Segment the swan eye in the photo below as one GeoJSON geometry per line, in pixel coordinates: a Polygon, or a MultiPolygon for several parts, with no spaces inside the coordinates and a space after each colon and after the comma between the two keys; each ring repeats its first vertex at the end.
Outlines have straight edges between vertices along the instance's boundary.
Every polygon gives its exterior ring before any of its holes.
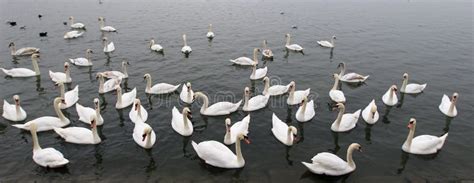
{"type": "Polygon", "coordinates": [[[415,122],[411,121],[410,120],[409,124],[413,124],[415,122]]]}

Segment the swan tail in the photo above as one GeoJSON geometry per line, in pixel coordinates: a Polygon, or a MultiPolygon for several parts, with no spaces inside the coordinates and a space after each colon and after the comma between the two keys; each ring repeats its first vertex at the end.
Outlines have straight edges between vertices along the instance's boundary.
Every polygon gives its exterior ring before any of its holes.
{"type": "Polygon", "coordinates": [[[16,124],[11,126],[21,129],[27,130],[26,126],[24,125],[26,124],[16,124]]]}
{"type": "Polygon", "coordinates": [[[5,68],[0,68],[6,75],[10,75],[9,74],[8,70],[4,69],[5,68]]]}
{"type": "Polygon", "coordinates": [[[192,141],[191,141],[193,148],[196,152],[198,155],[199,157],[198,144],[196,142],[192,141]]]}
{"type": "Polygon", "coordinates": [[[367,80],[370,76],[371,75],[366,75],[368,76],[363,77],[363,81],[367,80]]]}
{"type": "Polygon", "coordinates": [[[72,64],[76,64],[74,60],[74,59],[69,58],[69,60],[72,64]]]}
{"type": "Polygon", "coordinates": [[[240,101],[236,103],[235,108],[234,107],[233,111],[236,111],[240,106],[242,102],[242,100],[240,100],[240,101]]]}
{"type": "Polygon", "coordinates": [[[427,84],[427,83],[420,85],[420,91],[422,91],[426,88],[427,84]]]}
{"type": "Polygon", "coordinates": [[[438,146],[437,148],[440,149],[442,148],[448,135],[448,133],[447,133],[442,136],[438,138],[442,141],[441,142],[438,146]]]}
{"type": "Polygon", "coordinates": [[[54,127],[53,129],[55,132],[56,133],[63,138],[65,138],[65,136],[62,132],[63,129],[62,128],[54,127]]]}
{"type": "Polygon", "coordinates": [[[354,117],[355,118],[359,118],[361,111],[361,109],[358,109],[357,111],[353,113],[354,117]]]}

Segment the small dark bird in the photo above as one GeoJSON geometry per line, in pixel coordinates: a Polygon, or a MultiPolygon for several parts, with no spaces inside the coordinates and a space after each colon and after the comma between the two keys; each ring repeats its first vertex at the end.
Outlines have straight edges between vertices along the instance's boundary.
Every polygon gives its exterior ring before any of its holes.
{"type": "Polygon", "coordinates": [[[47,32],[40,32],[39,35],[41,37],[47,37],[47,32]]]}
{"type": "Polygon", "coordinates": [[[63,22],[64,25],[67,25],[67,22],[63,22]]]}
{"type": "Polygon", "coordinates": [[[294,29],[295,29],[299,28],[295,25],[292,25],[293,30],[294,29]]]}
{"type": "Polygon", "coordinates": [[[6,22],[12,26],[16,26],[17,24],[17,23],[12,21],[8,21],[6,22]]]}
{"type": "Polygon", "coordinates": [[[26,30],[26,26],[22,26],[21,25],[20,30],[26,30]]]}
{"type": "Polygon", "coordinates": [[[279,13],[282,15],[285,13],[282,11],[279,13]]]}
{"type": "Polygon", "coordinates": [[[41,20],[42,16],[41,14],[40,14],[38,14],[38,18],[40,18],[41,20]]]}

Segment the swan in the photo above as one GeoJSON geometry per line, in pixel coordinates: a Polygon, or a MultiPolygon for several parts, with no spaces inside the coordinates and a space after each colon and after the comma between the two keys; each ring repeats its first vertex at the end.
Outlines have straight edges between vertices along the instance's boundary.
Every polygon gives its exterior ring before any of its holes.
{"type": "Polygon", "coordinates": [[[272,49],[267,48],[267,40],[263,40],[263,49],[262,54],[264,58],[269,59],[273,59],[273,55],[274,56],[272,51],[270,50],[272,49]]]}
{"type": "Polygon", "coordinates": [[[373,99],[369,104],[362,112],[362,118],[369,124],[374,124],[378,121],[379,117],[379,114],[377,110],[377,105],[375,103],[375,99],[373,99]]]}
{"type": "Polygon", "coordinates": [[[242,109],[244,111],[249,111],[247,112],[254,111],[264,108],[267,104],[270,97],[270,95],[269,94],[265,95],[258,95],[251,98],[250,97],[250,89],[247,87],[245,87],[244,92],[244,105],[242,109]]]}
{"type": "Polygon", "coordinates": [[[194,93],[192,89],[191,83],[189,82],[187,82],[186,85],[183,85],[182,88],[180,95],[181,102],[182,101],[186,103],[189,104],[193,103],[193,99],[194,93]]]}
{"type": "Polygon", "coordinates": [[[340,103],[342,103],[346,102],[346,99],[343,92],[344,91],[338,90],[339,80],[340,78],[338,74],[333,74],[333,76],[335,80],[334,84],[331,90],[329,91],[329,95],[332,101],[340,103]]]}
{"type": "Polygon", "coordinates": [[[14,95],[13,98],[15,104],[10,104],[5,100],[4,99],[3,107],[3,111],[2,116],[6,119],[8,120],[17,122],[18,121],[22,121],[26,119],[27,115],[27,114],[24,109],[20,106],[20,99],[19,95],[14,95]]]}
{"type": "Polygon", "coordinates": [[[98,19],[100,26],[100,30],[106,32],[114,32],[118,31],[113,27],[109,26],[104,26],[105,19],[103,17],[99,17],[98,19]]]}
{"type": "Polygon", "coordinates": [[[65,104],[61,105],[60,108],[62,109],[66,109],[70,107],[76,103],[79,99],[79,85],[76,85],[74,89],[67,92],[65,92],[65,88],[63,83],[57,83],[60,89],[60,97],[65,99],[65,104]]]}
{"type": "Polygon", "coordinates": [[[65,39],[72,39],[80,37],[85,33],[82,31],[73,30],[73,31],[66,32],[63,37],[65,39]]]}
{"type": "Polygon", "coordinates": [[[310,92],[310,88],[309,88],[305,90],[301,90],[295,91],[296,89],[296,85],[294,81],[291,81],[289,85],[289,95],[287,100],[287,104],[289,105],[293,105],[300,104],[301,102],[304,98],[309,96],[310,92]]]}
{"type": "Polygon", "coordinates": [[[129,113],[129,117],[133,123],[141,122],[145,122],[146,121],[148,117],[148,113],[145,108],[141,105],[141,103],[140,99],[136,98],[137,99],[134,99],[132,108],[129,113]]]}
{"type": "Polygon", "coordinates": [[[393,106],[398,103],[397,93],[396,95],[397,88],[396,85],[392,85],[388,90],[382,97],[382,99],[385,105],[389,106],[393,106]]]}
{"type": "Polygon", "coordinates": [[[249,132],[248,131],[250,120],[250,114],[247,115],[247,116],[242,119],[242,120],[237,122],[232,125],[231,124],[231,120],[230,118],[226,118],[225,120],[226,132],[224,138],[224,144],[229,145],[234,144],[237,140],[239,134],[243,134],[243,135],[247,136],[249,132]]]}
{"type": "Polygon", "coordinates": [[[102,115],[101,117],[100,101],[98,98],[94,98],[93,103],[94,101],[94,109],[89,107],[85,107],[78,103],[76,105],[76,111],[79,117],[79,121],[83,122],[87,124],[90,124],[91,120],[89,119],[91,115],[96,117],[96,125],[99,126],[103,125],[104,121],[102,115]]]}
{"type": "Polygon", "coordinates": [[[38,141],[37,131],[37,127],[36,124],[31,124],[31,129],[30,131],[32,136],[33,146],[33,155],[32,157],[34,162],[39,165],[43,167],[50,168],[56,168],[64,166],[69,163],[69,160],[65,158],[64,157],[62,153],[53,148],[41,148],[41,147],[38,141]]]}
{"type": "Polygon", "coordinates": [[[187,45],[186,36],[184,33],[182,37],[183,39],[184,45],[181,50],[182,53],[186,54],[190,54],[192,51],[191,47],[187,45]]]}
{"type": "Polygon", "coordinates": [[[331,41],[321,40],[322,41],[317,41],[318,44],[322,47],[333,48],[335,47],[335,43],[334,40],[336,40],[336,36],[334,34],[331,39],[331,41]]]}
{"type": "Polygon", "coordinates": [[[439,110],[444,114],[449,117],[453,117],[457,116],[457,112],[456,105],[458,98],[458,93],[455,92],[452,96],[451,101],[449,98],[445,93],[443,96],[441,102],[439,106],[439,110]]]}
{"type": "Polygon", "coordinates": [[[286,46],[286,49],[293,51],[299,52],[303,52],[303,47],[299,46],[301,45],[295,44],[291,44],[290,46],[290,42],[291,38],[290,34],[286,34],[286,39],[287,37],[285,48],[286,46]]]}
{"type": "Polygon", "coordinates": [[[261,79],[266,76],[268,70],[267,67],[257,69],[257,64],[253,64],[252,67],[252,72],[250,76],[250,79],[253,80],[257,80],[261,79]]]}
{"type": "Polygon", "coordinates": [[[77,144],[98,144],[102,141],[98,134],[97,129],[96,121],[95,117],[97,116],[93,115],[91,117],[90,115],[91,120],[90,122],[91,126],[91,130],[81,127],[75,127],[61,128],[55,127],[54,130],[57,134],[67,142],[77,144]]]}
{"type": "Polygon", "coordinates": [[[350,113],[344,114],[345,110],[345,107],[343,103],[337,103],[336,105],[339,110],[338,116],[337,116],[336,120],[332,123],[331,128],[332,131],[337,132],[345,132],[350,130],[354,128],[355,127],[360,115],[361,111],[360,109],[353,113],[350,113]]]}
{"type": "Polygon", "coordinates": [[[400,90],[401,93],[414,94],[421,93],[425,89],[427,85],[426,83],[422,84],[420,84],[412,83],[408,84],[409,75],[406,73],[404,73],[403,76],[403,82],[401,87],[400,90]]]}
{"type": "Polygon", "coordinates": [[[314,101],[312,100],[308,101],[307,97],[304,97],[303,102],[302,100],[301,105],[298,109],[296,113],[296,119],[300,122],[306,122],[311,120],[315,115],[314,105],[314,101]]]}
{"type": "Polygon", "coordinates": [[[117,85],[116,84],[115,89],[117,93],[117,99],[116,106],[115,104],[116,109],[121,109],[125,108],[129,106],[133,103],[137,93],[136,89],[135,87],[132,91],[122,94],[122,90],[120,86],[121,85],[117,85]]]}
{"type": "Polygon", "coordinates": [[[213,39],[215,36],[214,32],[212,32],[212,24],[209,24],[208,33],[207,31],[206,37],[209,39],[213,39]]]}
{"type": "Polygon", "coordinates": [[[357,73],[353,73],[353,72],[345,74],[346,68],[346,66],[344,62],[343,62],[338,65],[339,68],[340,66],[341,70],[339,74],[340,80],[341,81],[349,83],[359,83],[364,82],[368,79],[370,75],[368,75],[364,76],[357,73]]]}
{"type": "Polygon", "coordinates": [[[150,74],[148,73],[147,72],[144,76],[144,78],[147,82],[146,86],[145,93],[152,94],[166,94],[175,92],[181,84],[176,85],[172,85],[167,83],[159,83],[152,86],[152,78],[150,74]]]}
{"type": "Polygon", "coordinates": [[[236,59],[232,60],[231,58],[230,62],[234,62],[232,63],[239,65],[248,66],[256,64],[258,64],[257,53],[261,50],[257,48],[254,48],[253,53],[253,60],[247,57],[240,57],[236,59]]]}
{"type": "Polygon", "coordinates": [[[408,127],[410,130],[406,140],[402,146],[402,150],[408,153],[415,154],[425,155],[428,154],[433,154],[435,153],[442,148],[446,139],[448,135],[448,133],[446,133],[440,137],[429,135],[421,135],[414,138],[414,135],[416,127],[416,120],[415,118],[411,118],[409,122],[408,127]]]}
{"type": "Polygon", "coordinates": [[[9,46],[11,55],[14,56],[24,56],[33,55],[31,54],[39,53],[40,49],[39,48],[31,47],[27,47],[21,48],[17,50],[16,49],[14,42],[10,42],[9,46]]]}
{"type": "Polygon", "coordinates": [[[46,116],[40,117],[27,122],[24,124],[16,124],[11,126],[25,130],[30,130],[32,125],[32,124],[36,124],[37,130],[39,132],[51,130],[55,127],[62,127],[66,126],[70,124],[70,120],[66,118],[60,109],[60,103],[64,104],[64,99],[59,97],[54,98],[53,106],[54,104],[54,109],[58,117],[46,116]]]}
{"type": "Polygon", "coordinates": [[[141,121],[137,121],[135,124],[132,136],[133,136],[134,141],[140,146],[146,149],[151,149],[156,141],[156,135],[153,129],[146,123],[141,121]]]}
{"type": "Polygon", "coordinates": [[[71,77],[70,76],[70,71],[69,64],[70,63],[66,62],[64,64],[65,71],[64,73],[60,72],[51,72],[53,71],[49,70],[49,75],[53,82],[58,83],[71,83],[72,81],[71,77]]]}
{"type": "Polygon", "coordinates": [[[85,25],[82,23],[74,23],[74,18],[75,17],[71,16],[69,18],[70,23],[70,27],[74,29],[85,29],[85,25]]]}
{"type": "Polygon", "coordinates": [[[93,64],[91,58],[90,59],[91,55],[90,54],[94,52],[90,49],[87,49],[86,52],[86,56],[84,59],[83,57],[77,58],[71,59],[73,58],[69,58],[70,62],[75,65],[80,66],[92,66],[93,64]]]}
{"type": "Polygon", "coordinates": [[[173,107],[172,112],[172,116],[171,125],[174,130],[175,131],[181,135],[184,136],[188,136],[192,135],[193,131],[193,124],[191,123],[192,115],[191,111],[188,107],[184,107],[182,111],[182,113],[180,113],[176,107],[173,107]]]}
{"type": "Polygon", "coordinates": [[[31,57],[33,68],[35,70],[26,69],[28,68],[13,68],[8,70],[3,68],[0,68],[7,76],[16,77],[28,77],[39,76],[40,74],[38,63],[40,56],[39,54],[33,54],[31,57]]]}
{"type": "Polygon", "coordinates": [[[264,85],[264,89],[262,93],[264,95],[268,94],[267,93],[271,96],[275,96],[282,95],[288,92],[289,88],[290,88],[290,84],[286,85],[274,85],[270,86],[270,80],[268,77],[264,77],[263,79],[264,85]]]}
{"type": "Polygon", "coordinates": [[[120,78],[114,78],[110,79],[105,82],[104,83],[104,79],[105,75],[102,73],[98,73],[96,77],[99,79],[99,93],[101,94],[109,92],[115,90],[115,86],[121,84],[121,80],[123,80],[119,77],[120,78]]]}
{"type": "Polygon", "coordinates": [[[321,174],[333,176],[338,176],[346,174],[353,172],[356,168],[355,162],[353,160],[352,155],[354,150],[359,150],[357,151],[362,152],[361,147],[358,143],[353,143],[348,147],[347,154],[347,162],[343,160],[336,155],[328,152],[319,153],[312,158],[312,163],[302,162],[303,165],[307,167],[310,172],[317,174],[321,174]]]}
{"type": "Polygon", "coordinates": [[[108,78],[120,78],[124,79],[128,78],[127,65],[130,65],[129,62],[126,61],[122,61],[121,66],[121,71],[106,71],[102,72],[103,75],[108,78]]]}
{"type": "Polygon", "coordinates": [[[149,46],[152,51],[161,52],[163,51],[163,47],[159,44],[156,44],[154,39],[152,38],[150,41],[149,46]]]}
{"type": "Polygon", "coordinates": [[[297,140],[297,128],[296,128],[293,126],[288,126],[285,122],[281,121],[273,112],[272,119],[272,128],[271,130],[274,136],[282,143],[287,146],[292,146],[297,140]]]}
{"type": "Polygon", "coordinates": [[[236,168],[241,168],[245,165],[245,161],[242,155],[240,141],[243,140],[248,144],[250,143],[247,136],[242,134],[238,134],[238,140],[234,143],[236,143],[235,148],[236,154],[233,153],[228,147],[221,143],[213,140],[207,141],[202,142],[198,144],[192,140],[192,145],[194,149],[197,153],[200,158],[204,160],[208,164],[216,167],[223,168],[229,168],[227,169],[236,168]]]}
{"type": "Polygon", "coordinates": [[[212,104],[214,105],[209,106],[209,101],[207,96],[201,92],[195,92],[192,99],[201,98],[203,99],[203,104],[200,110],[200,113],[204,115],[211,116],[227,115],[236,111],[239,107],[242,101],[241,99],[238,103],[224,102],[219,102],[212,104]]]}
{"type": "Polygon", "coordinates": [[[110,42],[109,44],[108,39],[107,37],[103,37],[102,41],[103,45],[104,49],[103,47],[103,52],[105,53],[109,53],[114,51],[115,49],[114,43],[112,42],[110,42]]]}

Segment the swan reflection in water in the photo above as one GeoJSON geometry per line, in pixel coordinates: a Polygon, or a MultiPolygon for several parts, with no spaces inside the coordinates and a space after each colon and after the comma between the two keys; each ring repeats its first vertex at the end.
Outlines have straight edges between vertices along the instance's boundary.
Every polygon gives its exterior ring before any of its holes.
{"type": "Polygon", "coordinates": [[[366,122],[365,133],[365,140],[369,143],[367,144],[372,144],[371,139],[371,129],[373,125],[371,124],[367,124],[366,122]]]}
{"type": "Polygon", "coordinates": [[[400,159],[400,166],[397,170],[397,174],[401,174],[405,169],[410,156],[414,156],[421,160],[428,161],[435,159],[440,151],[437,152],[437,153],[426,155],[420,155],[410,154],[402,150],[401,151],[402,153],[400,159]]]}
{"type": "Polygon", "coordinates": [[[382,117],[382,122],[388,124],[390,123],[390,119],[389,121],[388,116],[392,108],[392,106],[389,106],[385,105],[385,109],[384,113],[382,117]]]}
{"type": "Polygon", "coordinates": [[[334,145],[335,146],[334,149],[329,149],[327,150],[334,154],[338,154],[337,153],[340,149],[341,147],[339,145],[339,141],[338,143],[339,138],[339,134],[340,133],[336,132],[331,131],[333,139],[334,145]]]}

